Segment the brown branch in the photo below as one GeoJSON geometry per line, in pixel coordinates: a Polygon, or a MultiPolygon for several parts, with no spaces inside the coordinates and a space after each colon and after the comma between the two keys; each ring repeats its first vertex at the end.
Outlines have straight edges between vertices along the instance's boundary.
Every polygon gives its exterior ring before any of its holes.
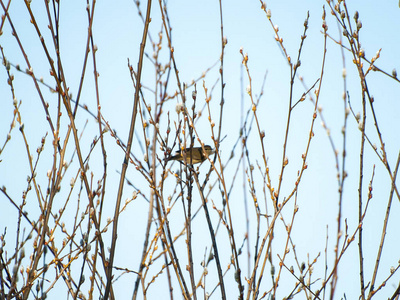
{"type": "Polygon", "coordinates": [[[120,181],[119,185],[115,211],[114,215],[114,219],[112,235],[112,240],[110,254],[108,262],[108,268],[106,272],[107,279],[107,283],[104,295],[104,299],[108,299],[111,287],[112,279],[112,275],[113,263],[115,254],[115,250],[117,237],[117,229],[119,214],[119,209],[121,202],[126,173],[129,161],[130,152],[131,150],[136,118],[138,108],[140,85],[141,87],[141,78],[145,45],[146,45],[146,41],[150,20],[151,5],[152,1],[148,0],[147,5],[146,20],[143,31],[142,40],[140,46],[140,51],[139,55],[136,81],[136,85],[132,115],[131,120],[130,130],[129,132],[127,146],[121,172],[120,181]]]}

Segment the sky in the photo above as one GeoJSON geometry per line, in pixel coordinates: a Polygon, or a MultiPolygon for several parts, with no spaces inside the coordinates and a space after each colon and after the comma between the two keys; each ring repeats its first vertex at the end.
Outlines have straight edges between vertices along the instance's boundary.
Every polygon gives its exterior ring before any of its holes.
{"type": "MultiPolygon", "coordinates": [[[[264,90],[257,110],[261,129],[266,131],[265,144],[273,185],[277,186],[281,163],[290,87],[290,69],[259,1],[222,1],[224,35],[227,40],[224,57],[225,102],[221,136],[227,136],[220,146],[220,157],[227,162],[239,134],[242,117],[252,105],[246,90],[250,82],[242,63],[241,48],[249,57],[248,65],[252,81],[252,91],[255,98],[264,90]]],[[[143,27],[134,1],[100,1],[96,3],[93,28],[94,42],[98,48],[96,55],[102,114],[123,141],[127,141],[132,111],[134,89],[128,67],[128,60],[136,70],[143,27]]],[[[328,243],[328,265],[332,267],[334,241],[337,228],[338,194],[334,152],[318,114],[308,160],[308,167],[297,195],[299,212],[296,216],[293,236],[297,252],[302,262],[320,255],[313,279],[324,277],[324,246],[328,243]]],[[[209,69],[204,80],[197,81],[198,100],[197,109],[203,108],[205,95],[203,85],[212,93],[210,102],[212,119],[218,125],[221,94],[219,68],[221,41],[219,1],[168,1],[167,8],[172,30],[172,42],[181,81],[189,84],[209,69]]],[[[310,88],[321,75],[324,43],[321,24],[324,5],[327,12],[326,20],[329,36],[337,41],[341,35],[326,1],[292,1],[265,1],[285,47],[294,62],[297,56],[305,18],[309,12],[309,27],[301,55],[301,65],[297,73],[310,88]]],[[[362,25],[360,39],[366,56],[369,60],[381,49],[376,65],[390,75],[395,67],[400,72],[399,46],[400,10],[397,1],[358,1],[347,2],[351,16],[357,9],[362,25]]],[[[336,149],[342,149],[343,106],[343,62],[347,73],[347,88],[354,113],[362,112],[360,81],[350,53],[344,50],[344,61],[340,47],[328,37],[326,57],[319,103],[336,149]]],[[[86,3],[79,1],[61,2],[60,31],[61,54],[69,91],[75,98],[79,87],[87,35],[86,3]]],[[[37,172],[43,191],[47,185],[46,173],[53,162],[44,155],[52,156],[51,132],[33,82],[27,75],[12,69],[17,100],[22,100],[20,110],[31,153],[35,156],[42,137],[48,132],[45,151],[39,161],[37,172]]],[[[392,170],[395,165],[400,147],[398,136],[400,103],[400,84],[379,72],[371,72],[368,76],[369,89],[375,100],[374,106],[392,170]]],[[[374,169],[373,196],[364,225],[365,261],[375,261],[391,184],[388,174],[371,148],[367,145],[364,172],[364,197],[374,169]]],[[[148,203],[140,197],[129,205],[120,217],[116,264],[136,271],[141,253],[148,203]]],[[[291,190],[302,162],[314,109],[313,104],[308,99],[294,108],[288,141],[289,164],[285,170],[281,195],[287,195],[291,190]]],[[[0,156],[0,186],[7,186],[7,192],[20,202],[29,172],[25,145],[17,127],[11,134],[11,139],[0,156]]],[[[359,157],[361,136],[356,120],[350,115],[347,122],[346,159],[347,178],[344,185],[343,220],[347,217],[350,234],[357,226],[359,157]]],[[[53,86],[48,63],[24,4],[14,0],[9,12],[36,76],[53,86]]],[[[355,242],[343,258],[335,299],[358,297],[358,249],[355,242]]],[[[124,154],[109,134],[105,139],[108,151],[108,169],[106,217],[113,217],[120,172],[124,154]]],[[[400,213],[399,201],[395,198],[393,202],[378,281],[388,276],[390,267],[398,264],[398,237],[399,219],[393,218],[400,213]]],[[[243,195],[243,188],[251,202],[248,186],[244,188],[241,170],[232,188],[232,203],[237,243],[241,244],[246,232],[243,195]]],[[[0,147],[5,142],[13,116],[13,102],[4,67],[0,72],[0,147]]],[[[13,64],[25,69],[26,63],[6,21],[0,41],[6,57],[13,64]]],[[[8,251],[12,251],[17,212],[1,193],[0,232],[7,226],[8,251]]],[[[199,262],[210,245],[203,214],[194,223],[196,274],[202,271],[199,262]]],[[[83,152],[88,153],[91,141],[97,133],[97,123],[82,109],[76,119],[79,134],[83,131],[83,152]]],[[[255,170],[257,195],[262,200],[262,181],[256,164],[262,165],[260,142],[254,126],[247,142],[255,170]]],[[[81,99],[94,113],[97,107],[93,76],[93,62],[89,59],[81,99]]],[[[43,2],[32,1],[31,6],[44,39],[51,43],[43,2]]],[[[123,275],[115,284],[118,299],[130,298],[135,275],[123,275]]],[[[149,32],[152,39],[157,42],[161,24],[159,2],[153,1],[149,32]]],[[[142,85],[153,90],[155,74],[151,59],[144,59],[142,85]]],[[[197,127],[204,144],[213,144],[205,109],[197,127]]],[[[91,159],[90,168],[96,183],[102,173],[101,152],[96,150],[91,159]]],[[[148,185],[131,164],[126,177],[148,194],[148,185]]],[[[183,225],[182,204],[178,203],[170,219],[171,227],[177,230],[183,225]]],[[[372,142],[380,145],[372,116],[368,110],[366,130],[372,142]]],[[[77,171],[72,167],[65,175],[65,187],[55,206],[61,207],[69,190],[68,183],[77,171]]],[[[287,236],[280,222],[275,238],[277,252],[281,253],[287,236]]],[[[400,277],[397,272],[382,292],[382,299],[392,296],[400,277]]],[[[43,97],[49,102],[51,114],[56,111],[57,96],[42,86],[43,97]]],[[[139,126],[132,151],[143,162],[143,153],[138,144],[143,142],[143,134],[139,126]]],[[[159,280],[160,288],[149,288],[149,299],[159,298],[166,294],[165,281],[159,280]]],[[[180,119],[174,109],[180,98],[166,102],[164,110],[169,111],[173,123],[180,119]]],[[[237,146],[234,161],[225,168],[226,174],[234,174],[241,149],[237,146]]],[[[169,56],[167,40],[164,34],[160,61],[167,64],[169,56]]],[[[297,79],[293,91],[293,99],[300,99],[305,89],[297,79]]],[[[35,196],[30,192],[29,213],[34,216],[38,213],[35,196]]],[[[228,298],[238,297],[234,280],[228,280],[228,298]]],[[[291,201],[282,215],[289,221],[295,204],[291,201]]],[[[175,77],[172,73],[168,92],[171,96],[177,90],[175,77]]],[[[69,119],[63,111],[61,136],[65,136],[69,119]]],[[[125,185],[123,200],[131,196],[135,188],[125,185]]],[[[216,188],[210,196],[220,206],[221,198],[216,188]]],[[[292,287],[295,280],[286,274],[282,283],[292,287]]],[[[249,239],[255,243],[255,225],[251,222],[249,239]]],[[[165,194],[173,193],[174,179],[170,178],[165,194]]],[[[154,95],[145,88],[144,94],[150,103],[154,103],[154,95]]],[[[207,161],[199,168],[201,178],[208,169],[207,161]]],[[[153,51],[148,40],[145,52],[152,58],[153,51]]],[[[159,126],[165,131],[167,120],[164,116],[159,126]]],[[[68,159],[73,156],[73,144],[70,140],[68,159]]],[[[372,264],[366,264],[366,274],[372,274],[372,264]]],[[[200,207],[200,198],[195,197],[193,206],[200,207]]],[[[264,278],[265,289],[270,286],[270,278],[264,278]]],[[[141,1],[140,8],[145,14],[145,1],[141,1]]],[[[191,95],[194,88],[189,86],[186,95],[191,95]]],[[[220,233],[221,240],[227,239],[226,233],[220,233]]],[[[244,275],[248,275],[243,256],[244,275]]],[[[178,170],[178,164],[174,164],[170,170],[178,170]]],[[[217,278],[210,273],[210,283],[217,278]]],[[[104,239],[110,241],[109,232],[104,239]]],[[[224,266],[230,261],[225,257],[224,266]]],[[[213,220],[218,220],[214,211],[213,220]]],[[[234,181],[229,177],[228,185],[234,181]]]]}

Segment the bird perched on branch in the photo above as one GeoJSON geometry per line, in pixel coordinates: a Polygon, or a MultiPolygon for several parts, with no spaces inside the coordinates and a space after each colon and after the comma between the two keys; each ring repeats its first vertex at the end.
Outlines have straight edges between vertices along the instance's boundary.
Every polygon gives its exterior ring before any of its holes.
{"type": "Polygon", "coordinates": [[[183,151],[179,150],[180,151],[176,151],[176,154],[166,159],[167,162],[171,160],[175,160],[183,162],[186,157],[186,163],[189,164],[194,164],[201,163],[207,159],[207,156],[209,156],[215,153],[215,149],[212,149],[210,145],[206,145],[204,146],[205,154],[202,147],[199,147],[187,148],[183,151]]]}

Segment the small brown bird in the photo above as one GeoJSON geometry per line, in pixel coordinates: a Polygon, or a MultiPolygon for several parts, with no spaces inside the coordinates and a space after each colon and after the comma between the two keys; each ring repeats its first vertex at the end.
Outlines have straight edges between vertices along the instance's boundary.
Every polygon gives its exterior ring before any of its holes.
{"type": "Polygon", "coordinates": [[[200,147],[186,148],[183,152],[179,150],[180,151],[176,151],[176,154],[166,159],[167,162],[171,160],[175,160],[183,162],[185,156],[186,158],[186,163],[189,164],[194,164],[201,163],[207,159],[207,156],[209,156],[215,153],[215,149],[212,149],[210,145],[205,145],[204,148],[206,155],[203,151],[202,147],[200,147]]]}

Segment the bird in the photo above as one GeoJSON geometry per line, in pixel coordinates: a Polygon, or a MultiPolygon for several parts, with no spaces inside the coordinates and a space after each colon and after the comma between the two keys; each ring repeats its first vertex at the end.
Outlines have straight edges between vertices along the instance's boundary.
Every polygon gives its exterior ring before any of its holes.
{"type": "Polygon", "coordinates": [[[204,162],[207,158],[207,156],[209,156],[215,153],[215,149],[212,149],[212,147],[208,145],[204,145],[205,154],[202,147],[198,147],[188,148],[182,151],[181,150],[177,151],[176,151],[175,155],[171,156],[165,160],[168,161],[174,160],[182,162],[183,162],[186,157],[186,163],[189,164],[195,164],[204,162]]]}

